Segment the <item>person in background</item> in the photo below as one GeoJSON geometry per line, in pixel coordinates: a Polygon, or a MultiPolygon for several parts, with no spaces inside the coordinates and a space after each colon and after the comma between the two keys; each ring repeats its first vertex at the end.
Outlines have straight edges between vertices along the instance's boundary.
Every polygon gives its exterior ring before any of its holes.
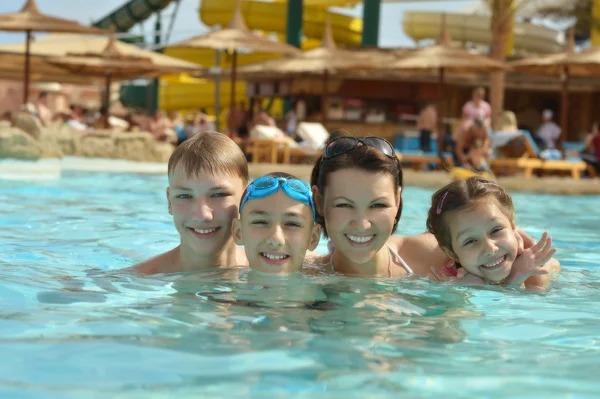
{"type": "Polygon", "coordinates": [[[234,110],[229,110],[227,114],[227,122],[228,130],[231,135],[242,137],[247,137],[248,133],[247,125],[249,118],[249,112],[244,101],[243,100],[238,103],[234,110]]]}
{"type": "Polygon", "coordinates": [[[175,110],[176,111],[172,111],[169,118],[171,127],[173,130],[177,131],[178,128],[183,128],[184,124],[184,121],[179,111],[175,110]]]}
{"type": "Polygon", "coordinates": [[[154,115],[150,123],[150,133],[154,136],[156,140],[161,141],[165,141],[167,138],[166,130],[170,122],[166,117],[165,112],[161,110],[157,110],[154,115]]]}
{"type": "Polygon", "coordinates": [[[2,115],[1,120],[7,122],[12,125],[13,117],[13,115],[11,111],[5,111],[2,115]]]}
{"type": "Polygon", "coordinates": [[[592,132],[588,134],[588,135],[584,141],[584,149],[581,155],[582,160],[595,169],[596,174],[600,174],[600,132],[598,126],[598,122],[594,122],[592,129],[592,132]]]}
{"type": "Polygon", "coordinates": [[[479,119],[483,121],[485,126],[489,129],[491,126],[491,114],[492,112],[490,104],[485,101],[485,89],[482,87],[478,87],[473,90],[472,95],[472,100],[468,102],[464,105],[462,109],[462,113],[463,119],[468,120],[472,120],[479,119]]]}
{"type": "Polygon", "coordinates": [[[36,109],[37,115],[40,120],[44,126],[48,126],[52,122],[53,118],[53,113],[48,106],[49,102],[49,96],[47,92],[43,91],[39,93],[36,105],[36,109]]]}
{"type": "Polygon", "coordinates": [[[417,128],[420,133],[420,149],[425,152],[431,151],[431,136],[437,129],[438,117],[435,103],[430,103],[423,108],[420,113],[417,120],[417,128]]]}
{"type": "Polygon", "coordinates": [[[296,139],[297,128],[299,121],[296,110],[297,103],[294,102],[290,110],[286,113],[285,117],[286,127],[286,133],[292,138],[296,139]]]}
{"type": "Polygon", "coordinates": [[[463,132],[456,138],[456,145],[453,152],[454,160],[456,165],[477,170],[486,169],[486,159],[491,153],[491,139],[485,126],[483,120],[477,119],[468,124],[463,132]]]}
{"type": "Polygon", "coordinates": [[[553,112],[547,109],[542,112],[542,119],[543,121],[537,132],[537,136],[543,143],[545,148],[550,149],[554,149],[557,141],[560,137],[561,133],[561,128],[552,120],[553,116],[553,112]]]}
{"type": "Polygon", "coordinates": [[[276,126],[276,124],[273,118],[268,114],[266,110],[262,109],[260,109],[255,115],[253,120],[253,124],[254,126],[259,125],[272,126],[276,126]]]}

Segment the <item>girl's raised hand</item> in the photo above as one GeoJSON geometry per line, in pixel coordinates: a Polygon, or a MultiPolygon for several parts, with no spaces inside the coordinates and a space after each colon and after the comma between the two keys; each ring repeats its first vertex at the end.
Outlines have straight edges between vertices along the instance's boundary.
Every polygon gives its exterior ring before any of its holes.
{"type": "Polygon", "coordinates": [[[525,250],[518,256],[513,265],[510,274],[506,280],[505,285],[512,287],[520,287],[529,277],[549,274],[547,270],[541,268],[549,261],[556,252],[556,248],[552,248],[552,240],[545,231],[539,242],[535,244],[531,247],[525,250]]]}

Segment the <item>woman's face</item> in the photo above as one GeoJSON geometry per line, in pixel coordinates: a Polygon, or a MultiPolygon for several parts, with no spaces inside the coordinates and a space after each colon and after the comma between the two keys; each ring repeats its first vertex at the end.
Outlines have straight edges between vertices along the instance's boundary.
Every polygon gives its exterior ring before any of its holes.
{"type": "Polygon", "coordinates": [[[375,173],[353,168],[338,170],[328,175],[324,193],[317,192],[316,199],[320,214],[324,216],[326,228],[330,238],[342,255],[353,262],[360,264],[366,263],[373,258],[386,242],[391,234],[400,203],[400,188],[396,188],[394,178],[387,172],[375,173]]]}

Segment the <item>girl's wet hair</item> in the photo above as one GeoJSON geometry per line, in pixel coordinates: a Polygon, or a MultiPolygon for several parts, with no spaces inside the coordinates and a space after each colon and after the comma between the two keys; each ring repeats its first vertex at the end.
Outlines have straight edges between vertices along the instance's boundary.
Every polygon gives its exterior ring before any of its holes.
{"type": "MultiPolygon", "coordinates": [[[[329,175],[334,172],[345,169],[357,169],[373,173],[388,173],[394,178],[394,195],[396,195],[398,188],[403,186],[403,174],[398,159],[394,159],[387,156],[375,148],[361,144],[356,146],[353,150],[333,158],[322,159],[322,154],[316,161],[311,174],[311,179],[310,183],[311,187],[317,186],[321,195],[325,193],[329,175]]],[[[391,234],[395,232],[402,213],[402,199],[400,194],[400,203],[391,234]]],[[[322,228],[323,235],[328,238],[324,217],[317,212],[316,222],[320,224],[322,228]]],[[[332,140],[330,138],[325,146],[332,140]]]]}
{"type": "Polygon", "coordinates": [[[490,198],[496,201],[502,213],[506,215],[511,222],[514,222],[514,207],[511,196],[500,186],[493,181],[477,176],[469,178],[455,181],[451,183],[434,193],[426,224],[428,232],[434,235],[440,246],[453,252],[452,239],[450,228],[447,219],[448,213],[467,209],[479,201],[490,198]]]}

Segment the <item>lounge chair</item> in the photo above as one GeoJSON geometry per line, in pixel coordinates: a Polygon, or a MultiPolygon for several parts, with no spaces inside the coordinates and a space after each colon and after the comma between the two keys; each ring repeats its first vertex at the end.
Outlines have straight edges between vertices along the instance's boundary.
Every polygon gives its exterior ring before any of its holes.
{"type": "Polygon", "coordinates": [[[587,166],[580,158],[569,158],[561,160],[547,160],[540,158],[540,149],[528,131],[524,130],[519,130],[522,134],[515,138],[513,142],[521,143],[524,147],[524,151],[522,156],[515,158],[498,158],[490,160],[490,165],[494,170],[503,167],[509,167],[523,169],[525,178],[528,179],[533,175],[534,170],[551,171],[569,171],[574,180],[579,180],[582,172],[586,170],[587,166]]]}
{"type": "MultiPolygon", "coordinates": [[[[411,165],[414,170],[418,170],[422,169],[423,165],[432,165],[439,166],[440,162],[440,158],[436,151],[422,151],[419,147],[419,137],[413,137],[406,135],[408,136],[396,136],[394,143],[395,150],[398,153],[403,164],[411,165]]],[[[442,153],[442,157],[448,168],[454,167],[453,155],[449,152],[442,153]]],[[[431,142],[431,149],[437,149],[437,140],[433,139],[431,142]]]]}

